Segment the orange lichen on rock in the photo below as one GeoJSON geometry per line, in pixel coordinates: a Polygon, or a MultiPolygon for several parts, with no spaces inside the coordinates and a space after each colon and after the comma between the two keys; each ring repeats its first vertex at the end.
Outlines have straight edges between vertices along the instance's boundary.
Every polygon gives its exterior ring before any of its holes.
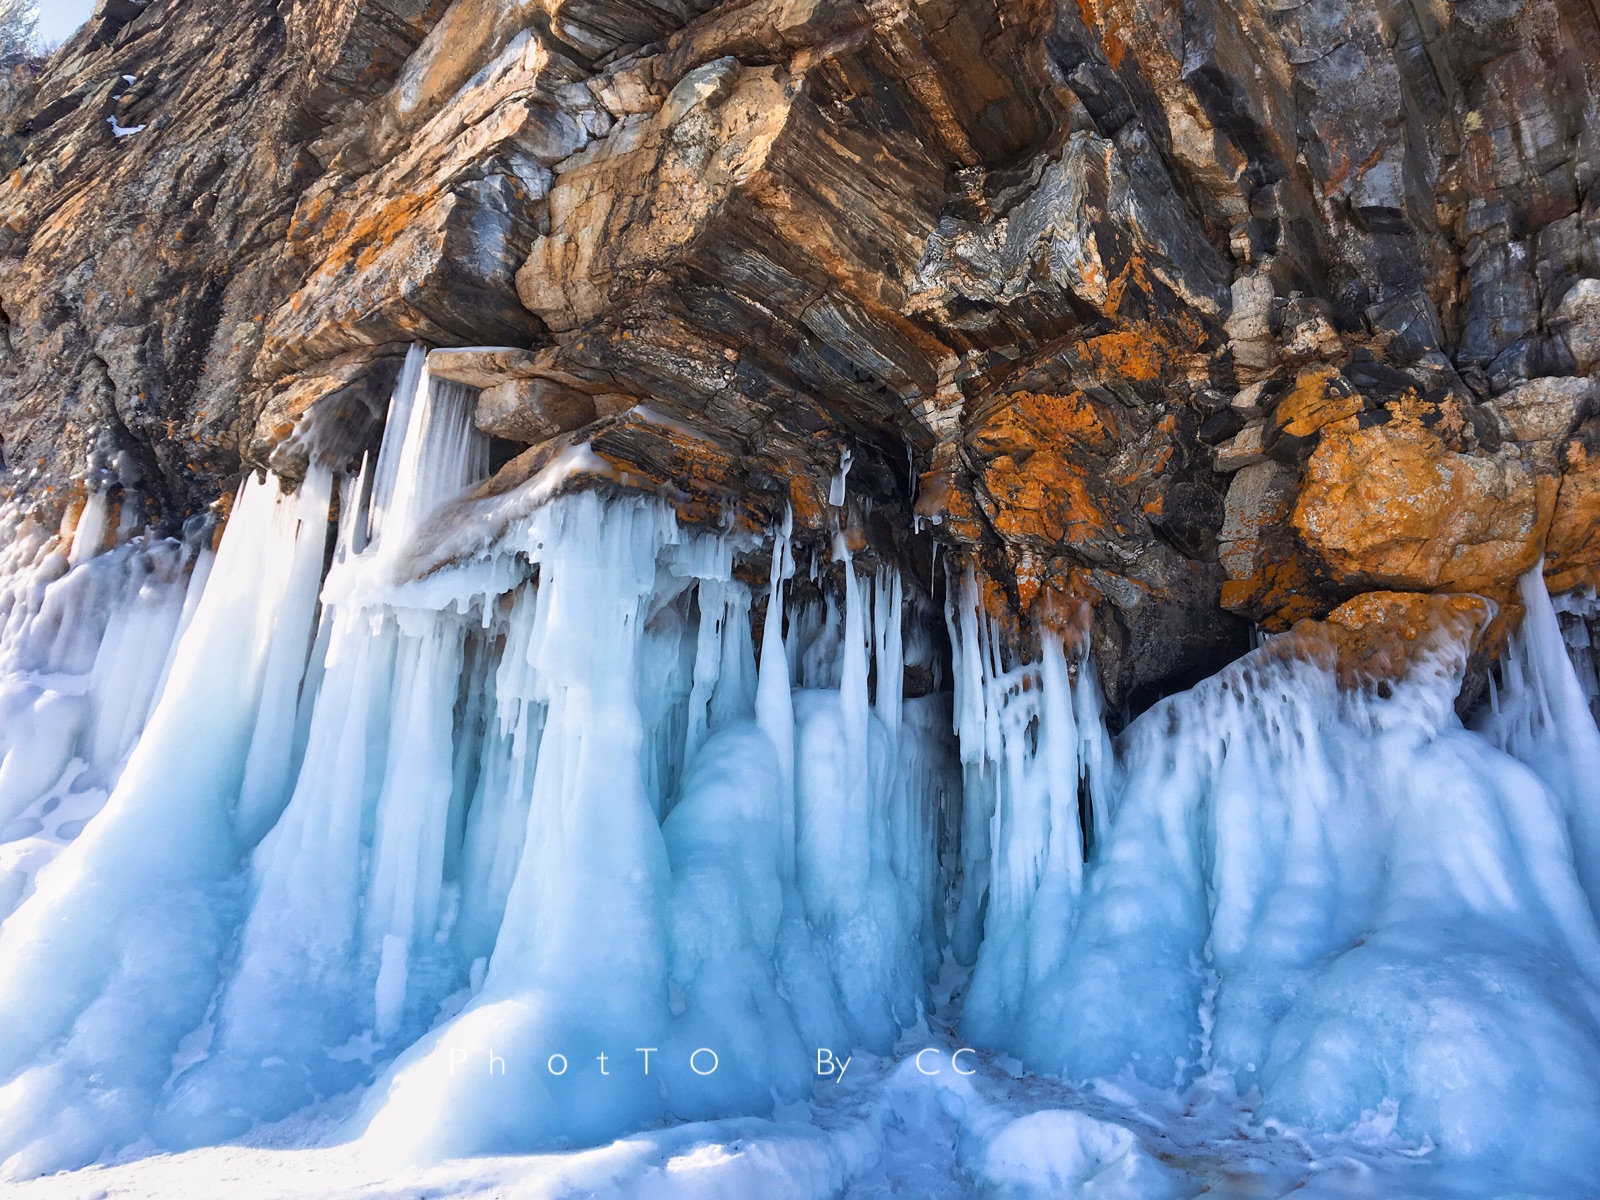
{"type": "Polygon", "coordinates": [[[1273,416],[1273,422],[1283,434],[1295,437],[1308,437],[1330,424],[1359,414],[1365,407],[1365,401],[1343,378],[1337,369],[1329,366],[1304,368],[1297,376],[1293,387],[1279,402],[1273,416]]]}
{"type": "Polygon", "coordinates": [[[1452,451],[1438,432],[1402,415],[1388,424],[1361,430],[1348,421],[1326,429],[1308,464],[1292,517],[1294,527],[1330,578],[1342,584],[1418,590],[1464,590],[1504,597],[1513,580],[1538,560],[1556,503],[1557,480],[1513,450],[1491,455],[1452,451]]]}
{"type": "Polygon", "coordinates": [[[1100,34],[1101,45],[1111,66],[1120,69],[1127,52],[1129,42],[1123,35],[1115,13],[1110,14],[1111,20],[1104,11],[1101,0],[1077,0],[1080,13],[1086,26],[1100,34]]]}
{"type": "Polygon", "coordinates": [[[1282,632],[1297,620],[1319,615],[1326,610],[1303,559],[1303,549],[1294,537],[1288,522],[1295,498],[1291,473],[1277,464],[1269,462],[1252,465],[1239,472],[1228,494],[1224,524],[1219,536],[1219,558],[1229,577],[1221,586],[1221,606],[1256,621],[1272,632],[1282,632]]]}
{"type": "Polygon", "coordinates": [[[1019,606],[1023,613],[1030,613],[1044,586],[1043,571],[1044,565],[1035,554],[1028,553],[1017,556],[1011,567],[1019,606]]]}
{"type": "Polygon", "coordinates": [[[824,527],[824,518],[827,511],[825,491],[818,480],[804,475],[792,475],[788,481],[788,502],[795,527],[803,529],[820,529],[824,527]]]}
{"type": "Polygon", "coordinates": [[[970,545],[980,544],[983,539],[984,527],[981,516],[967,486],[953,466],[937,465],[920,477],[914,509],[916,515],[938,527],[953,540],[970,545]]]}
{"type": "Polygon", "coordinates": [[[984,489],[997,505],[990,521],[1003,538],[1032,539],[1056,545],[1070,544],[1109,532],[1110,524],[1095,495],[1089,477],[1069,460],[1044,448],[1021,458],[1002,455],[991,463],[983,478],[984,489]]]}
{"type": "Polygon", "coordinates": [[[1076,569],[1061,572],[1054,563],[1028,556],[1023,561],[1000,564],[988,559],[969,558],[980,608],[991,621],[999,641],[1013,661],[1037,661],[1041,635],[1049,633],[1061,638],[1070,655],[1088,649],[1094,608],[1103,598],[1086,572],[1076,569]],[[997,574],[1010,576],[1017,588],[1008,587],[997,574]]]}
{"type": "Polygon", "coordinates": [[[1220,603],[1225,609],[1252,617],[1268,632],[1282,632],[1297,621],[1316,616],[1325,607],[1310,586],[1308,576],[1301,564],[1292,557],[1265,560],[1250,574],[1242,578],[1225,580],[1220,591],[1220,603]]]}
{"type": "Polygon", "coordinates": [[[1563,448],[1563,469],[1545,549],[1545,571],[1547,587],[1554,593],[1587,587],[1600,589],[1600,456],[1579,440],[1573,440],[1563,448]]]}
{"type": "Polygon", "coordinates": [[[1090,338],[1081,345],[1086,358],[1108,376],[1140,382],[1154,382],[1159,379],[1168,361],[1167,347],[1149,328],[1129,328],[1090,338]]]}
{"type": "Polygon", "coordinates": [[[318,243],[326,248],[313,275],[335,275],[369,266],[418,223],[426,209],[439,201],[436,195],[403,192],[386,198],[382,205],[362,208],[353,211],[339,210],[330,216],[327,228],[315,230],[318,243]]]}
{"type": "Polygon", "coordinates": [[[1397,681],[1434,658],[1450,658],[1476,646],[1496,615],[1497,606],[1477,595],[1376,591],[1359,595],[1336,608],[1324,621],[1300,621],[1288,637],[1268,643],[1269,654],[1310,658],[1336,669],[1341,687],[1354,688],[1397,681]]]}
{"type": "Polygon", "coordinates": [[[1087,643],[1090,619],[1094,608],[1104,600],[1103,593],[1094,585],[1090,572],[1074,567],[1064,573],[1056,571],[1043,578],[1028,609],[1029,615],[1037,624],[1061,634],[1071,646],[1087,643]]]}
{"type": "Polygon", "coordinates": [[[1093,462],[1095,455],[1115,451],[1119,436],[1111,411],[1080,390],[1058,395],[1022,391],[1010,395],[969,434],[970,445],[987,460],[979,474],[990,522],[1003,539],[1062,546],[1106,535],[1113,525],[1095,491],[1102,470],[1093,462]]]}
{"type": "Polygon", "coordinates": [[[1017,618],[1017,612],[1006,589],[990,575],[981,570],[976,573],[980,604],[985,613],[997,622],[1008,639],[1013,640],[1020,635],[1022,627],[1017,618]]]}
{"type": "Polygon", "coordinates": [[[1096,454],[1115,450],[1120,434],[1110,409],[1079,389],[1060,395],[1021,391],[1010,394],[970,435],[970,442],[980,453],[1015,454],[1041,448],[1059,447],[1063,442],[1076,443],[1096,454]]]}

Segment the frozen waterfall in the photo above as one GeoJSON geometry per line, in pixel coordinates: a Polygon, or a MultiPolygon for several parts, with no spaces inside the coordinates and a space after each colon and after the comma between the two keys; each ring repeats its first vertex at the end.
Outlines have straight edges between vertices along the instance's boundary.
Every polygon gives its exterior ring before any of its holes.
{"type": "MultiPolygon", "coordinates": [[[[336,481],[315,473],[288,497],[271,481],[246,484],[151,719],[99,814],[1,928],[0,1155],[12,1176],[90,1161],[146,1137],[165,1147],[213,1143],[379,1077],[361,1121],[421,1153],[446,1154],[595,1142],[657,1120],[766,1112],[809,1094],[816,1046],[886,1052],[921,1015],[926,977],[941,961],[939,823],[960,789],[948,719],[937,697],[903,698],[902,587],[891,571],[858,579],[841,541],[843,601],[791,603],[779,548],[758,669],[748,587],[733,571],[750,538],[687,531],[662,501],[577,495],[540,507],[482,554],[415,581],[404,577],[408,553],[443,506],[486,473],[485,446],[470,424],[471,392],[427,377],[416,354],[395,390],[386,445],[369,473],[336,481]],[[331,568],[322,579],[333,495],[341,512],[331,568]],[[490,1054],[522,1069],[489,1073],[490,1054]]],[[[67,759],[141,724],[120,710],[85,714],[39,680],[73,652],[92,698],[104,658],[107,694],[149,701],[115,627],[97,639],[55,613],[88,587],[119,584],[128,567],[107,558],[80,564],[16,621],[32,658],[14,668],[17,699],[52,745],[18,745],[5,759],[17,811],[75,780],[67,759]]],[[[88,605],[116,623],[156,619],[119,596],[88,605]]],[[[181,547],[116,551],[151,572],[181,547]]],[[[183,588],[176,582],[163,610],[169,639],[183,588]]],[[[164,665],[146,637],[146,669],[164,665]]]]}
{"type": "Polygon", "coordinates": [[[1058,1194],[1038,1178],[1122,1178],[1083,1195],[1195,1195],[1126,1129],[1050,1103],[1009,1107],[956,1074],[923,1088],[913,1048],[971,1046],[975,1062],[1089,1089],[1104,1116],[1129,1096],[1236,1105],[1253,1125],[1382,1145],[1436,1169],[1452,1194],[1575,1194],[1600,1172],[1600,748],[1588,601],[1547,596],[1537,570],[1521,584],[1527,617],[1502,661],[1492,701],[1467,729],[1453,711],[1471,645],[1443,630],[1392,688],[1348,687],[1316,648],[1276,638],[1190,691],[1161,701],[1112,741],[1083,629],[1046,629],[1021,653],[986,612],[970,569],[951,574],[942,615],[921,586],[835,542],[800,547],[786,530],[691,529],[656,497],[561,491],[549,473],[509,495],[478,494],[489,464],[467,389],[429,376],[415,351],[396,385],[381,452],[351,476],[315,471],[289,494],[272,478],[245,483],[215,552],[206,528],[180,542],[122,529],[100,493],[65,534],[0,509],[0,1176],[19,1180],[129,1152],[217,1145],[344,1096],[343,1136],[390,1160],[557,1150],[688,1122],[744,1118],[738,1137],[790,1137],[823,1079],[854,1070],[892,1099],[892,1112],[850,1125],[816,1195],[874,1159],[895,1122],[956,1122],[961,1171],[1006,1195],[1058,1194]]]}

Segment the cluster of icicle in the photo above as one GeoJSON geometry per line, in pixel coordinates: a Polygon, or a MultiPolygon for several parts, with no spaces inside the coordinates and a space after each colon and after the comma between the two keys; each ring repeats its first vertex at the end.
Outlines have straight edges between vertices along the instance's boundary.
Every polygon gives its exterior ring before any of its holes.
{"type": "Polygon", "coordinates": [[[656,499],[553,494],[552,476],[490,500],[469,494],[488,466],[467,390],[428,378],[414,354],[397,387],[378,460],[349,479],[314,472],[290,495],[270,479],[245,485],[217,553],[143,537],[101,554],[110,514],[92,505],[71,548],[4,513],[0,595],[0,1176],[23,1177],[144,1146],[211,1144],[362,1087],[354,1128],[384,1152],[435,1156],[591,1143],[667,1120],[765,1113],[811,1094],[818,1051],[887,1053],[922,1020],[930,980],[946,957],[972,968],[960,1014],[964,1039],[1065,1078],[1240,1091],[1265,1120],[1386,1137],[1485,1179],[1581,1190],[1600,1170],[1600,769],[1589,601],[1550,602],[1537,569],[1521,583],[1526,612],[1487,712],[1468,730],[1453,710],[1470,648],[1442,635],[1392,689],[1347,690],[1323,663],[1274,642],[1139,717],[1111,747],[1090,662],[1047,631],[1030,662],[1007,653],[968,574],[947,589],[954,696],[904,697],[906,666],[936,667],[931,635],[893,572],[859,576],[841,539],[842,599],[797,603],[788,537],[775,535],[764,601],[733,570],[755,539],[687,529],[656,499]]]}
{"type": "Polygon", "coordinates": [[[955,668],[954,718],[963,770],[960,903],[951,929],[954,958],[974,969],[962,1016],[963,1033],[980,1046],[1003,1047],[1020,1015],[1033,1006],[1043,972],[1059,959],[1062,943],[1074,923],[1088,849],[1108,825],[1115,796],[1113,758],[1091,661],[1069,650],[1059,632],[1042,633],[1038,661],[1009,661],[995,622],[983,610],[975,577],[970,568],[953,592],[947,615],[955,668]]]}
{"type": "Polygon", "coordinates": [[[732,576],[738,536],[690,532],[653,498],[563,497],[509,524],[486,553],[415,580],[405,575],[439,511],[485,473],[485,444],[470,422],[472,393],[426,376],[415,354],[394,394],[388,435],[373,470],[340,481],[314,471],[292,496],[271,480],[246,483],[169,665],[182,596],[179,546],[135,547],[81,565],[14,620],[40,646],[52,612],[86,589],[175,558],[148,614],[125,593],[91,598],[121,626],[68,664],[73,621],[61,617],[54,655],[16,663],[39,727],[55,737],[50,757],[9,753],[10,810],[42,811],[45,791],[72,792],[80,767],[115,788],[0,929],[0,1156],[11,1177],[91,1161],[132,1144],[211,1144],[378,1078],[358,1121],[379,1143],[434,1155],[593,1142],[666,1119],[761,1113],[809,1094],[817,1048],[887,1050],[921,1016],[926,983],[942,957],[941,821],[959,804],[959,768],[940,699],[902,697],[905,662],[932,649],[904,643],[902,584],[891,571],[861,580],[845,558],[843,604],[788,604],[792,556],[778,537],[757,667],[750,588],[732,576]],[[52,717],[51,671],[75,672],[100,710],[52,717]],[[323,577],[333,496],[341,500],[332,566],[323,577]],[[164,674],[159,700],[130,756],[130,739],[164,674]]]}
{"type": "MultiPolygon", "coordinates": [[[[126,526],[112,531],[112,510],[104,489],[89,497],[73,528],[63,531],[42,528],[8,502],[0,511],[0,921],[10,914],[30,891],[38,871],[78,834],[102,805],[149,713],[168,671],[175,634],[188,619],[210,568],[209,550],[174,540],[150,538],[126,526]],[[120,542],[111,552],[98,553],[109,536],[120,542]]],[[[125,503],[120,514],[128,518],[135,506],[125,503]]]]}
{"type": "Polygon", "coordinates": [[[1319,1131],[1351,1130],[1423,1153],[1467,1187],[1586,1188],[1600,1164],[1600,729],[1537,567],[1520,582],[1527,616],[1503,661],[1501,686],[1475,731],[1462,726],[1454,707],[1472,647],[1445,631],[1415,648],[1412,670],[1390,688],[1345,688],[1320,657],[1269,645],[1141,716],[1121,738],[1115,763],[1098,738],[1086,666],[1070,687],[1059,647],[1047,641],[1040,666],[1002,670],[992,635],[974,618],[952,632],[958,649],[957,725],[967,774],[963,904],[986,910],[956,923],[955,949],[977,957],[961,1026],[969,1041],[1007,1052],[1037,1071],[1086,1081],[1130,1074],[1146,1085],[1181,1089],[1198,1082],[1251,1096],[1261,1118],[1319,1131]],[[1076,856],[1080,827],[1094,837],[1087,869],[1076,856]],[[1031,760],[1012,745],[1049,747],[1031,760]]]}
{"type": "Polygon", "coordinates": [[[1600,722],[1600,598],[1590,592],[1571,593],[1555,598],[1553,605],[1564,645],[1574,668],[1576,678],[1593,716],[1600,722]]]}

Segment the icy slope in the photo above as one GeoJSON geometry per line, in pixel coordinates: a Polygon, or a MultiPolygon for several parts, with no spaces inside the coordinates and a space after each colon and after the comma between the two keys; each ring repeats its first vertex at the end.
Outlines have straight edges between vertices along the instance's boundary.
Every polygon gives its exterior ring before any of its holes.
{"type": "Polygon", "coordinates": [[[74,838],[103,803],[144,723],[165,677],[174,635],[204,588],[211,556],[184,544],[137,537],[108,553],[96,553],[111,528],[104,495],[91,496],[71,538],[62,539],[26,520],[10,504],[0,509],[0,921],[31,892],[36,872],[74,838]]]}

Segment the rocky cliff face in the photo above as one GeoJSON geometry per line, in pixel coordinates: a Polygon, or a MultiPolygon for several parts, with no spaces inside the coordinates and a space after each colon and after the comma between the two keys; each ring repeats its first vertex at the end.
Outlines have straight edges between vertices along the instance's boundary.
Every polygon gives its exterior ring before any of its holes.
{"type": "Polygon", "coordinates": [[[314,455],[343,465],[369,446],[405,347],[505,346],[501,353],[438,355],[438,370],[479,388],[478,424],[501,440],[499,489],[530,475],[563,447],[587,442],[612,480],[665,488],[696,514],[767,523],[791,507],[801,532],[823,533],[844,509],[867,543],[929,571],[926,534],[976,564],[994,612],[1070,622],[1086,603],[1112,701],[1137,706],[1234,658],[1255,623],[1276,631],[1370,591],[1483,594],[1513,612],[1513,580],[1540,560],[1556,591],[1600,583],[1600,15],[1584,0],[1075,0],[232,0],[112,0],[5,115],[7,180],[0,190],[0,420],[9,489],[41,510],[71,509],[85,487],[111,489],[133,515],[174,528],[257,464],[298,471],[314,455]]]}

